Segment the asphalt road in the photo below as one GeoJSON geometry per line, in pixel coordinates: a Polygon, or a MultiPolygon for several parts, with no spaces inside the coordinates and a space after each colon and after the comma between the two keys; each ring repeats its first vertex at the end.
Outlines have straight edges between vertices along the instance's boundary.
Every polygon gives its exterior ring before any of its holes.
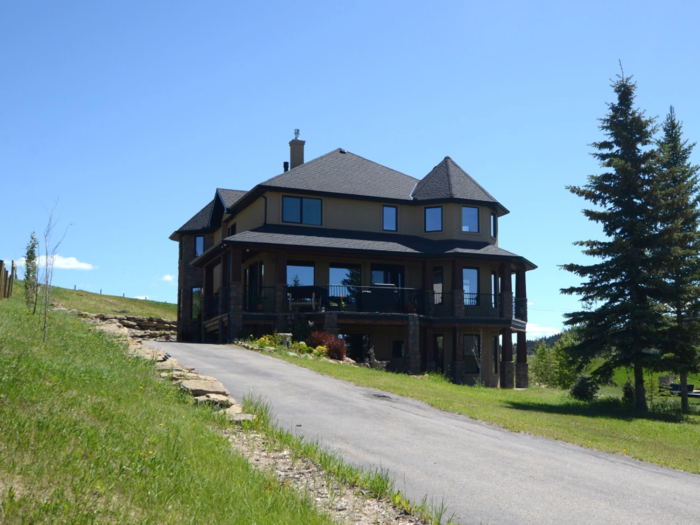
{"type": "Polygon", "coordinates": [[[250,391],[261,394],[270,401],[281,426],[313,439],[336,451],[352,464],[387,468],[399,487],[410,498],[419,500],[426,494],[438,501],[444,501],[462,524],[518,525],[533,524],[612,524],[619,525],[642,524],[700,524],[700,476],[690,474],[535,436],[513,433],[458,415],[439,411],[421,402],[340,381],[261,354],[230,346],[171,343],[149,343],[163,349],[184,364],[194,366],[199,373],[214,376],[228,388],[237,400],[250,391]]]}

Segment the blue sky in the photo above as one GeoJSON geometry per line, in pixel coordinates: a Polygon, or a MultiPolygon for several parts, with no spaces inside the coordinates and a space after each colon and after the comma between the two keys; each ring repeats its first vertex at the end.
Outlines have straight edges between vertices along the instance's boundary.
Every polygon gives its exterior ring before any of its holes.
{"type": "Polygon", "coordinates": [[[527,275],[532,336],[561,328],[563,312],[577,308],[577,299],[561,296],[558,290],[576,281],[557,265],[584,260],[573,241],[601,235],[580,213],[585,202],[565,191],[565,185],[585,183],[587,174],[600,172],[588,144],[601,138],[597,121],[613,98],[610,81],[619,71],[618,58],[638,83],[638,105],[662,119],[673,103],[691,141],[700,139],[697,54],[700,42],[696,26],[700,9],[694,2],[257,2],[22,2],[0,3],[0,259],[21,258],[31,230],[44,231],[47,208],[58,198],[59,228],[72,224],[58,254],[94,269],[57,269],[55,285],[175,302],[176,284],[162,279],[177,272],[177,245],[167,237],[213,197],[215,187],[246,190],[280,172],[294,128],[300,128],[308,160],[340,147],[416,177],[423,177],[448,154],[512,212],[500,222],[500,245],[535,262],[540,268],[527,275]]]}

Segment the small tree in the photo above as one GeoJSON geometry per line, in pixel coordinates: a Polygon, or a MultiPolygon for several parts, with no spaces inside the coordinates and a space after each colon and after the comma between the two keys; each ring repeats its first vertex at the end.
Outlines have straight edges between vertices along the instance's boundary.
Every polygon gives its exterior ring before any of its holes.
{"type": "Polygon", "coordinates": [[[537,342],[536,351],[536,357],[533,361],[532,366],[532,372],[536,382],[543,385],[564,389],[568,389],[573,385],[576,380],[577,376],[576,364],[568,352],[568,348],[577,345],[578,341],[573,330],[567,330],[562,335],[560,339],[552,346],[548,347],[544,339],[537,342]]]}
{"type": "Polygon", "coordinates": [[[36,312],[36,305],[38,298],[38,274],[37,261],[38,241],[34,232],[32,232],[26,248],[25,261],[25,299],[28,310],[36,312]]]}
{"type": "Polygon", "coordinates": [[[55,201],[54,206],[48,214],[48,218],[47,225],[44,232],[44,275],[43,292],[44,310],[43,333],[43,341],[46,341],[48,330],[48,314],[50,307],[51,287],[53,275],[54,264],[58,249],[66,235],[67,228],[60,240],[54,243],[54,230],[58,221],[53,217],[59,201],[55,201]]]}

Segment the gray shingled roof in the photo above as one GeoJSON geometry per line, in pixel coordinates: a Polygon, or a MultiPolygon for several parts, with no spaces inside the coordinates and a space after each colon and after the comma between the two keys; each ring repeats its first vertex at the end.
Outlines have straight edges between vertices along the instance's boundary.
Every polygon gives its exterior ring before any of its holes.
{"type": "Polygon", "coordinates": [[[209,221],[215,200],[212,200],[203,208],[175,232],[180,232],[195,231],[205,229],[209,226],[209,221]]]}
{"type": "Polygon", "coordinates": [[[264,188],[280,188],[301,190],[376,198],[411,200],[410,194],[419,180],[341,149],[337,149],[329,153],[305,163],[260,184],[264,188]]]}
{"type": "Polygon", "coordinates": [[[222,198],[225,206],[227,210],[231,207],[246,194],[249,192],[241,190],[233,190],[221,188],[217,188],[217,191],[222,198]]]}
{"type": "Polygon", "coordinates": [[[448,156],[418,183],[413,193],[414,200],[433,200],[454,198],[489,203],[497,203],[496,199],[492,196],[448,156]]]}
{"type": "Polygon", "coordinates": [[[292,247],[302,249],[318,250],[375,252],[417,256],[422,255],[438,255],[442,254],[475,256],[523,260],[529,268],[536,268],[532,263],[517,255],[485,242],[454,240],[437,241],[415,236],[345,230],[336,230],[321,228],[311,228],[294,226],[266,225],[256,229],[242,232],[225,239],[224,243],[234,245],[292,247]]]}

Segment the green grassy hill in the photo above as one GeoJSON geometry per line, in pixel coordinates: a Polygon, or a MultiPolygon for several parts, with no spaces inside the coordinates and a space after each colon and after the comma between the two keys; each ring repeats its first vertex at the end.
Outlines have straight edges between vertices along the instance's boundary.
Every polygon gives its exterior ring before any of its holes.
{"type": "MultiPolygon", "coordinates": [[[[153,316],[170,320],[177,320],[177,304],[112,296],[99,294],[78,290],[76,291],[58,287],[52,287],[52,303],[59,303],[68,308],[90,313],[95,313],[131,315],[149,317],[153,316]]],[[[24,281],[16,281],[14,290],[14,294],[19,297],[24,298],[24,281]]]]}
{"type": "MultiPolygon", "coordinates": [[[[42,343],[40,315],[28,315],[19,286],[11,299],[0,301],[0,523],[158,523],[323,524],[332,522],[317,512],[310,501],[282,485],[270,474],[253,469],[245,458],[233,451],[221,432],[226,423],[209,408],[195,407],[192,400],[159,378],[153,363],[127,357],[126,346],[67,312],[52,311],[47,342],[42,343]]],[[[104,311],[94,294],[79,295],[61,290],[60,297],[77,297],[89,302],[67,302],[67,306],[104,311]]],[[[141,301],[121,300],[112,307],[159,315],[163,310],[137,310],[129,305],[142,305],[141,301]]]]}

